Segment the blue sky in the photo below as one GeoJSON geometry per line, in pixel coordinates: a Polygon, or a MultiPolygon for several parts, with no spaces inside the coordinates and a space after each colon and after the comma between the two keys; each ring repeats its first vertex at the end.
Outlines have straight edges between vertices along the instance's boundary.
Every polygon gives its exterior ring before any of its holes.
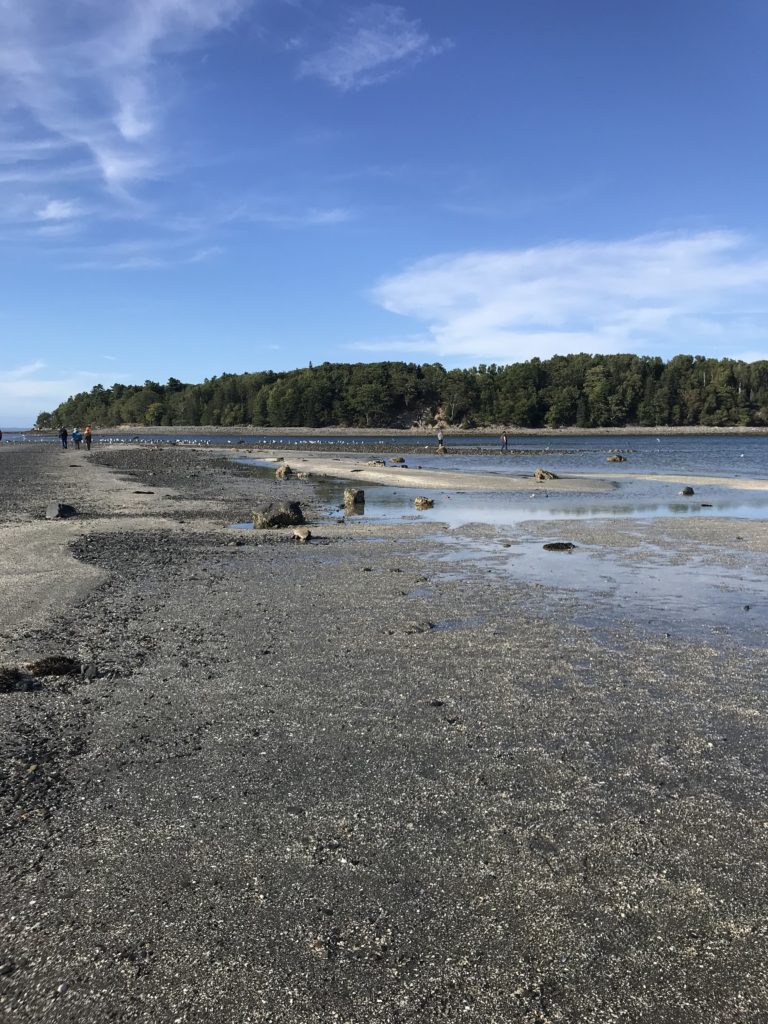
{"type": "Polygon", "coordinates": [[[293,368],[310,362],[395,359],[463,366],[579,351],[672,355],[683,352],[751,359],[768,358],[768,131],[768,5],[759,0],[478,0],[424,0],[399,4],[298,0],[0,0],[0,423],[31,423],[38,412],[96,384],[178,378],[193,382],[224,372],[293,368]]]}

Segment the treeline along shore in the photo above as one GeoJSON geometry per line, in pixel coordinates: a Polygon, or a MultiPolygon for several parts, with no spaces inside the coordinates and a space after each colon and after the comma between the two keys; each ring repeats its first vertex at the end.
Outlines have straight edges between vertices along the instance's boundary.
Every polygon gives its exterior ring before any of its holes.
{"type": "Polygon", "coordinates": [[[531,430],[558,428],[768,427],[768,361],[748,362],[680,355],[666,362],[653,356],[576,354],[501,366],[484,364],[468,369],[446,370],[442,365],[393,362],[344,364],[329,363],[283,372],[267,371],[221,375],[193,385],[171,377],[165,385],[149,380],[142,385],[99,386],[71,397],[51,412],[40,412],[35,427],[46,429],[66,424],[89,423],[110,427],[128,423],[147,427],[200,426],[209,427],[394,429],[442,426],[472,430],[494,425],[531,430]]]}

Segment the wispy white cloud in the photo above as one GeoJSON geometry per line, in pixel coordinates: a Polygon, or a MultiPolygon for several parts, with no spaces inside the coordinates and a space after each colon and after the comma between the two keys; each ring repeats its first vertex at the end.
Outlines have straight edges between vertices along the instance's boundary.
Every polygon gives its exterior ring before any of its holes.
{"type": "Polygon", "coordinates": [[[419,20],[409,18],[403,7],[373,2],[352,13],[337,35],[326,48],[304,59],[299,66],[299,73],[306,77],[318,77],[344,92],[385,81],[404,68],[441,53],[452,45],[449,40],[434,41],[422,28],[419,20]]]}
{"type": "Polygon", "coordinates": [[[755,347],[768,307],[768,254],[754,249],[748,239],[733,232],[715,231],[692,234],[649,235],[616,242],[571,242],[526,249],[471,252],[428,259],[378,283],[372,297],[388,311],[414,319],[426,328],[417,338],[411,330],[401,344],[448,359],[508,362],[571,352],[662,351],[705,351],[712,346],[720,353],[755,347]]]}
{"type": "Polygon", "coordinates": [[[279,227],[292,228],[330,226],[346,222],[352,219],[353,215],[350,210],[336,207],[328,208],[303,208],[291,209],[276,205],[271,207],[267,206],[246,208],[232,218],[279,227]]]}
{"type": "Polygon", "coordinates": [[[35,137],[11,142],[0,138],[0,162],[42,159],[46,149],[70,147],[81,155],[87,152],[105,182],[116,190],[156,172],[158,156],[150,141],[163,109],[155,88],[158,55],[190,49],[209,33],[229,25],[253,0],[80,0],[64,3],[53,0],[0,1],[0,86],[5,114],[17,117],[20,123],[35,122],[35,137]]]}
{"type": "Polygon", "coordinates": [[[99,249],[89,248],[87,257],[81,260],[72,262],[66,266],[71,270],[108,271],[145,271],[164,270],[206,262],[215,258],[225,250],[218,246],[190,248],[185,239],[177,244],[152,241],[110,246],[104,246],[99,249]]]}
{"type": "Polygon", "coordinates": [[[30,409],[53,408],[70,395],[92,388],[98,381],[99,375],[90,371],[58,372],[40,360],[32,363],[0,371],[0,407],[3,419],[7,423],[16,422],[30,424],[35,415],[30,413],[30,409]]]}
{"type": "Polygon", "coordinates": [[[82,214],[82,206],[76,200],[69,200],[51,199],[46,202],[44,206],[37,210],[35,214],[38,219],[46,221],[55,221],[68,220],[82,214]]]}

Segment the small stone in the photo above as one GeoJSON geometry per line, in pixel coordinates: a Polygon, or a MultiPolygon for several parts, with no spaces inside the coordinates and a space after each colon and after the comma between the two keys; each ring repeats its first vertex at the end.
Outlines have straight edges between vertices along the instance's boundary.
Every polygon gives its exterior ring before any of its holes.
{"type": "Polygon", "coordinates": [[[301,543],[308,543],[312,536],[311,531],[305,526],[294,527],[292,534],[294,539],[301,543]]]}
{"type": "Polygon", "coordinates": [[[689,486],[686,486],[678,493],[682,496],[693,496],[695,492],[693,488],[689,486]]]}
{"type": "Polygon", "coordinates": [[[57,987],[56,992],[59,995],[63,995],[67,993],[69,989],[69,985],[66,983],[62,983],[57,987]]]}
{"type": "Polygon", "coordinates": [[[13,963],[10,960],[1,964],[0,965],[0,976],[8,975],[13,971],[14,967],[13,963]]]}

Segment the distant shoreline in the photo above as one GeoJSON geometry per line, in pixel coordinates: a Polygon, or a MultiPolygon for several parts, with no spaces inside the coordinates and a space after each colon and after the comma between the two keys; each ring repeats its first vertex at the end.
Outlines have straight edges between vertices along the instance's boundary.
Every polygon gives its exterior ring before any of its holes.
{"type": "MultiPolygon", "coordinates": [[[[163,437],[181,434],[263,436],[370,436],[393,435],[407,437],[435,436],[438,428],[413,428],[391,427],[372,428],[334,427],[257,427],[250,425],[220,426],[145,426],[138,424],[124,424],[105,428],[94,424],[94,433],[141,434],[163,437]]],[[[482,428],[466,429],[442,427],[444,436],[482,437],[499,435],[504,430],[509,437],[542,436],[561,437],[578,436],[768,436],[768,427],[733,426],[729,427],[702,426],[660,427],[535,428],[509,427],[499,425],[482,428]]],[[[9,428],[8,432],[44,435],[56,434],[55,430],[41,430],[9,428]]]]}

